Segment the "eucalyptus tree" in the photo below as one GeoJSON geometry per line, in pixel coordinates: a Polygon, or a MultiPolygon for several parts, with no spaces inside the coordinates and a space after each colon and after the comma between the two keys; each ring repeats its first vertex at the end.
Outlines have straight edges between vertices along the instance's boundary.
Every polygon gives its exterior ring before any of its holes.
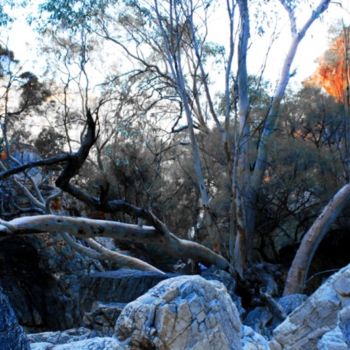
{"type": "Polygon", "coordinates": [[[201,0],[197,1],[142,1],[116,1],[110,0],[83,2],[76,0],[61,2],[47,0],[41,4],[41,9],[47,16],[52,26],[67,28],[77,32],[83,29],[116,45],[116,53],[123,52],[127,58],[135,63],[138,70],[150,81],[157,84],[160,95],[168,99],[169,94],[179,107],[179,117],[184,116],[186,121],[181,128],[187,131],[191,149],[196,185],[200,194],[199,213],[196,227],[205,226],[210,237],[211,247],[220,252],[221,246],[220,233],[213,215],[211,205],[215,190],[208,182],[203,168],[201,151],[198,142],[198,135],[207,133],[213,124],[220,131],[222,142],[222,150],[226,158],[226,176],[231,188],[230,242],[229,258],[241,276],[253,258],[252,245],[254,241],[255,219],[255,205],[268,165],[268,147],[280,116],[279,109],[292,72],[291,67],[300,43],[311,26],[328,8],[330,0],[315,1],[310,3],[311,10],[305,21],[300,24],[297,16],[301,3],[297,1],[280,0],[275,3],[290,21],[290,44],[288,52],[282,60],[282,68],[278,82],[266,115],[256,153],[249,153],[252,132],[251,107],[249,98],[247,61],[249,53],[250,36],[253,29],[263,30],[253,8],[271,10],[271,2],[262,1],[232,0],[225,1],[225,25],[227,25],[228,41],[224,46],[214,45],[208,39],[211,30],[210,17],[219,4],[214,1],[201,0]],[[223,92],[225,97],[225,106],[224,115],[220,115],[216,98],[214,82],[216,72],[221,70],[224,74],[223,92]],[[221,67],[217,70],[213,69],[215,65],[221,67]]]}

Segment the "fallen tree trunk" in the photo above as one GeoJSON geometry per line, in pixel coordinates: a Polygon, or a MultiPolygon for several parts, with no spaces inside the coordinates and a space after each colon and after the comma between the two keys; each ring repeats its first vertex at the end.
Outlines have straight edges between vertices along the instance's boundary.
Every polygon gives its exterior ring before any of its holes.
{"type": "MultiPolygon", "coordinates": [[[[112,238],[118,242],[129,242],[140,243],[146,245],[150,243],[158,248],[160,252],[174,258],[183,259],[190,259],[208,266],[214,265],[222,269],[228,269],[230,265],[226,259],[204,246],[195,242],[181,239],[165,229],[161,229],[150,226],[142,226],[112,221],[96,220],[87,218],[51,215],[40,215],[16,218],[10,221],[0,221],[0,236],[6,236],[16,234],[25,234],[65,232],[84,239],[94,237],[102,236],[112,238]]],[[[125,260],[126,267],[130,267],[135,268],[135,265],[129,266],[127,261],[125,260]]]]}
{"type": "Polygon", "coordinates": [[[295,256],[288,274],[283,294],[286,295],[302,292],[304,288],[306,279],[312,259],[320,243],[323,239],[336,219],[344,208],[350,201],[350,183],[344,186],[337,192],[324,209],[302,239],[300,246],[295,256]]]}

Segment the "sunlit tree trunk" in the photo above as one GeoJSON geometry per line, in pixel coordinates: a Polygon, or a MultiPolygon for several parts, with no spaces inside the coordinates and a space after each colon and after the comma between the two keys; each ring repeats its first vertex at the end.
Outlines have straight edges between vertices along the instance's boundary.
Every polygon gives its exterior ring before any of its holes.
{"type": "Polygon", "coordinates": [[[276,127],[279,116],[279,109],[289,81],[291,67],[296,53],[300,43],[313,22],[329,7],[330,0],[321,0],[310,16],[299,31],[297,29],[296,19],[293,6],[288,2],[284,0],[279,0],[287,12],[289,17],[292,40],[289,50],[283,64],[281,73],[268,115],[267,115],[258,147],[254,170],[250,177],[247,159],[247,150],[249,138],[248,119],[248,92],[244,82],[246,78],[244,68],[244,59],[246,54],[243,51],[248,49],[244,42],[244,35],[249,35],[249,26],[244,22],[249,21],[247,5],[247,1],[241,0],[238,3],[240,8],[241,28],[241,34],[239,47],[242,51],[239,56],[239,69],[238,73],[239,91],[240,140],[238,150],[239,158],[237,176],[238,179],[235,194],[236,202],[237,236],[235,250],[235,259],[240,260],[235,262],[236,267],[241,274],[244,270],[248,263],[252,258],[252,246],[254,239],[256,214],[255,207],[259,191],[267,168],[268,156],[268,146],[276,127]],[[243,228],[239,227],[240,223],[244,223],[243,228]],[[241,197],[237,199],[237,193],[241,197]]]}

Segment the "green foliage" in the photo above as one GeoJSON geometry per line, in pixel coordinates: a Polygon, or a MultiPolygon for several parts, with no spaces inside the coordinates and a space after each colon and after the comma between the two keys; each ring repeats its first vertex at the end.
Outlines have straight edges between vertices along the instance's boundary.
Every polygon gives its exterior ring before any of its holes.
{"type": "Polygon", "coordinates": [[[3,5],[0,4],[0,26],[4,26],[8,24],[8,23],[12,21],[12,20],[9,15],[5,12],[3,5]]]}
{"type": "Polygon", "coordinates": [[[64,136],[57,131],[52,127],[46,127],[41,130],[34,142],[35,147],[41,156],[46,157],[52,156],[57,154],[63,151],[63,148],[66,140],[64,136]]]}
{"type": "Polygon", "coordinates": [[[44,83],[40,82],[38,78],[31,72],[23,72],[19,77],[22,81],[20,88],[21,92],[20,99],[20,110],[26,109],[30,107],[36,107],[40,105],[45,101],[51,96],[51,92],[44,83]]]}
{"type": "MultiPolygon", "coordinates": [[[[96,18],[98,16],[105,13],[106,9],[111,5],[116,6],[119,0],[48,0],[40,3],[39,10],[43,18],[47,17],[49,23],[53,25],[57,25],[63,28],[77,30],[83,26],[89,27],[96,18]]],[[[41,29],[45,29],[42,26],[41,29]]]]}
{"type": "Polygon", "coordinates": [[[344,181],[344,172],[342,156],[342,144],[344,140],[344,127],[342,121],[342,106],[338,104],[331,98],[326,96],[316,89],[304,88],[296,94],[287,97],[281,111],[283,116],[269,148],[269,164],[258,205],[258,218],[257,229],[260,239],[260,251],[266,259],[269,257],[278,260],[280,251],[285,247],[298,243],[302,236],[312,223],[326,203],[344,181]]]}

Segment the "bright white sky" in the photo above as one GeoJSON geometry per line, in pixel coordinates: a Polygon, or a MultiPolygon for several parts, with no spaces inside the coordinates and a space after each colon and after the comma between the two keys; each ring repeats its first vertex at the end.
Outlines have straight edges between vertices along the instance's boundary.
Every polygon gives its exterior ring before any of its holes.
{"type": "MultiPolygon", "coordinates": [[[[316,66],[315,62],[327,48],[329,41],[329,27],[342,19],[346,25],[350,25],[350,0],[340,0],[343,8],[335,4],[331,4],[327,12],[322,19],[315,22],[310,29],[299,48],[296,58],[294,62],[294,66],[297,70],[296,76],[291,80],[290,85],[298,87],[303,80],[312,74],[316,66]]],[[[25,65],[26,69],[32,69],[35,73],[40,74],[36,69],[40,64],[40,60],[37,56],[36,52],[35,35],[32,29],[26,24],[24,11],[18,13],[19,17],[12,27],[8,37],[8,42],[9,48],[15,52],[15,56],[25,65]]],[[[284,18],[282,24],[285,31],[281,33],[280,38],[273,46],[266,66],[265,77],[272,82],[277,81],[283,58],[287,51],[289,42],[289,22],[287,18],[284,18]]],[[[264,38],[257,38],[252,41],[251,51],[249,55],[249,73],[258,73],[261,67],[261,63],[270,40],[269,34],[264,38]]],[[[228,35],[226,27],[223,23],[223,18],[226,14],[219,10],[211,19],[210,38],[213,41],[224,42],[228,35]]],[[[309,16],[310,12],[308,8],[303,8],[300,16],[309,16]]],[[[40,0],[32,0],[33,5],[40,0]]],[[[1,36],[4,41],[4,35],[1,36]]]]}

